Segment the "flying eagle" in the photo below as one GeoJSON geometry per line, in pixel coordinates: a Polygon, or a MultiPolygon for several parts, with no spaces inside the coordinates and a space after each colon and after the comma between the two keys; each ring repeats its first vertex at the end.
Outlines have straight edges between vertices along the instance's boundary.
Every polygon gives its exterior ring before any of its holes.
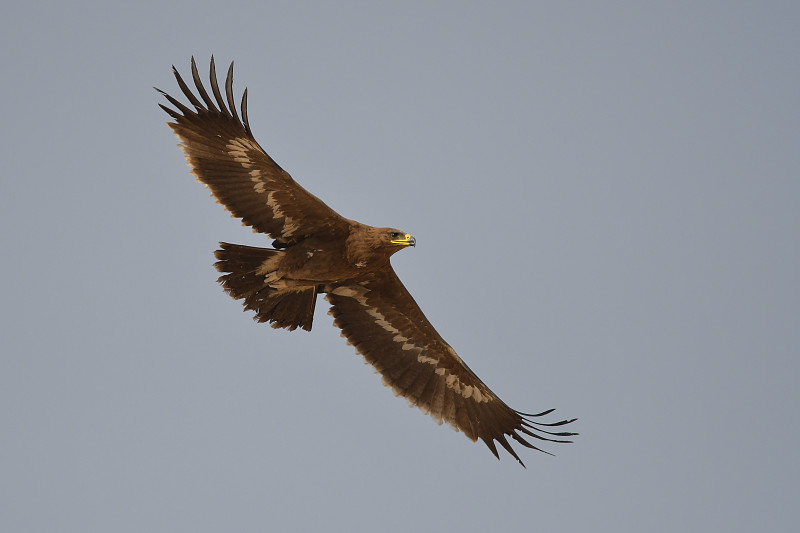
{"type": "Polygon", "coordinates": [[[264,151],[253,136],[247,114],[247,88],[241,97],[241,119],[237,113],[233,91],[233,62],[227,72],[224,97],[219,88],[212,55],[210,66],[211,97],[202,83],[193,57],[190,64],[197,95],[189,88],[173,65],[174,75],[191,108],[159,89],[173,107],[159,106],[175,120],[167,123],[176,135],[193,174],[234,217],[273,240],[271,249],[220,243],[215,266],[223,274],[218,280],[232,298],[242,300],[245,309],[255,311],[255,320],[279,328],[311,330],[317,295],[323,293],[331,306],[329,313],[345,338],[381,374],[385,385],[440,423],[446,422],[475,442],[479,437],[499,460],[496,441],[524,466],[505,435],[530,448],[542,451],[524,438],[558,442],[577,433],[550,431],[576,419],[547,423],[536,421],[554,409],[531,415],[512,409],[489,389],[435,330],[389,264],[391,255],[415,244],[415,237],[398,229],[372,227],[343,217],[301,186],[264,151]]]}

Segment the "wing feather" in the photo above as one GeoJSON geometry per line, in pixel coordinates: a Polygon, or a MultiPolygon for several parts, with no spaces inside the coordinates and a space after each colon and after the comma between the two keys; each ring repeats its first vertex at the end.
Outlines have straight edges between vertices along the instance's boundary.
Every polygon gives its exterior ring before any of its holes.
{"type": "Polygon", "coordinates": [[[533,418],[549,414],[552,410],[532,415],[519,412],[510,408],[477,377],[435,330],[390,267],[345,285],[333,285],[325,287],[335,324],[348,340],[383,377],[384,382],[396,393],[440,422],[444,421],[473,440],[481,439],[494,454],[498,455],[495,441],[518,461],[522,462],[507,440],[507,435],[526,447],[537,449],[524,436],[552,442],[571,442],[556,437],[568,437],[576,434],[569,432],[550,432],[539,426],[561,426],[575,419],[543,424],[537,423],[533,418]]]}
{"type": "MultiPolygon", "coordinates": [[[[191,59],[191,69],[193,80],[198,92],[205,103],[208,110],[214,112],[218,111],[208,94],[201,80],[194,58],[193,56],[191,59]]],[[[181,78],[174,66],[173,67],[173,72],[177,80],[180,87],[189,100],[194,100],[194,95],[190,96],[191,92],[181,78]]],[[[198,110],[202,110],[203,106],[200,104],[195,104],[198,110]]]]}
{"type": "Polygon", "coordinates": [[[220,111],[225,116],[229,117],[231,116],[226,107],[220,92],[215,68],[215,64],[212,55],[212,59],[210,67],[210,82],[214,96],[220,111]]]}
{"type": "Polygon", "coordinates": [[[311,235],[335,237],[346,235],[351,223],[294,181],[260,146],[252,135],[247,114],[247,89],[243,93],[241,105],[241,120],[236,110],[233,89],[233,62],[229,68],[225,81],[225,96],[220,90],[213,57],[210,66],[211,96],[202,83],[193,57],[191,63],[191,72],[197,95],[189,87],[173,66],[173,72],[179,88],[194,109],[160,90],[172,107],[160,105],[175,121],[168,124],[181,141],[181,146],[194,175],[209,188],[213,196],[244,224],[284,244],[296,242],[311,235]]]}
{"type": "Polygon", "coordinates": [[[232,61],[229,67],[226,78],[226,93],[228,104],[234,119],[238,122],[240,122],[235,106],[235,103],[233,95],[233,69],[234,63],[232,61]]]}

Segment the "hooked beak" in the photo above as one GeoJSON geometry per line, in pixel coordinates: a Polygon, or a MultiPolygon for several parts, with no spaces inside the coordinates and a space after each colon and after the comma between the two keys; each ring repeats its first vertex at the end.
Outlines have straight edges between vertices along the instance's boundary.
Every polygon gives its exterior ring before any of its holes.
{"type": "Polygon", "coordinates": [[[415,246],[416,242],[414,237],[409,234],[406,234],[401,238],[390,241],[393,244],[404,246],[415,246]]]}

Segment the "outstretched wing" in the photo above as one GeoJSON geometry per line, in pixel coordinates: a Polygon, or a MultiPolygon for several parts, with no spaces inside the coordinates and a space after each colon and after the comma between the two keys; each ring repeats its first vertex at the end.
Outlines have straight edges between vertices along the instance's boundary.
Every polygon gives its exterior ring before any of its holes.
{"type": "Polygon", "coordinates": [[[233,93],[233,62],[228,71],[225,86],[226,102],[223,98],[217,82],[213,56],[210,67],[210,81],[214,100],[209,95],[201,82],[193,57],[191,61],[192,77],[200,99],[189,88],[173,66],[173,71],[180,88],[194,109],[187,107],[171,96],[159,90],[176,109],[159,104],[175,121],[168,124],[181,141],[181,146],[194,175],[211,190],[213,196],[234,215],[256,231],[267,234],[277,241],[278,246],[298,241],[309,235],[343,235],[347,230],[349,222],[293,180],[259,145],[252,134],[247,115],[247,89],[243,93],[240,119],[236,111],[233,93]]]}
{"type": "Polygon", "coordinates": [[[436,331],[390,267],[387,271],[374,273],[362,280],[351,284],[326,287],[326,297],[332,305],[330,312],[343,335],[383,377],[384,384],[392,387],[396,395],[405,397],[410,404],[429,414],[440,423],[447,422],[475,442],[479,437],[499,459],[495,440],[524,466],[506,438],[506,434],[526,447],[543,451],[525,440],[525,436],[544,441],[569,442],[551,437],[568,437],[577,434],[568,432],[552,432],[545,428],[567,424],[575,419],[551,423],[536,422],[532,419],[551,413],[552,409],[536,414],[526,414],[511,409],[478,378],[436,331]]]}

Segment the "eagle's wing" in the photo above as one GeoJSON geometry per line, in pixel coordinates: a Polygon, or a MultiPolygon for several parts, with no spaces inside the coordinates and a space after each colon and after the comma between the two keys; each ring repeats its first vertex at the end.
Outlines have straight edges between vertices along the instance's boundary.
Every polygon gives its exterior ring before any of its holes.
{"type": "Polygon", "coordinates": [[[193,81],[201,100],[196,97],[173,66],[173,71],[181,90],[194,108],[187,107],[171,96],[159,90],[176,109],[160,105],[176,121],[168,123],[180,140],[182,148],[194,175],[210,189],[214,197],[233,214],[256,231],[267,234],[277,241],[276,245],[292,243],[312,234],[323,235],[341,235],[347,231],[348,221],[298,184],[259,146],[251,131],[247,115],[247,89],[243,93],[240,119],[236,111],[233,93],[233,62],[228,71],[225,86],[225,102],[218,86],[213,57],[210,68],[210,78],[213,100],[202,85],[193,57],[191,63],[193,81]]]}
{"type": "Polygon", "coordinates": [[[575,419],[545,424],[531,419],[548,414],[553,409],[536,414],[526,414],[511,409],[478,378],[436,331],[394,272],[390,267],[351,284],[326,287],[327,297],[332,306],[330,312],[343,335],[383,377],[384,383],[393,388],[394,392],[433,417],[439,422],[447,422],[475,442],[480,437],[498,458],[495,440],[522,464],[506,438],[507,434],[524,446],[542,451],[524,439],[524,435],[545,441],[571,442],[552,438],[577,435],[569,432],[552,432],[543,428],[564,425],[575,419]]]}

